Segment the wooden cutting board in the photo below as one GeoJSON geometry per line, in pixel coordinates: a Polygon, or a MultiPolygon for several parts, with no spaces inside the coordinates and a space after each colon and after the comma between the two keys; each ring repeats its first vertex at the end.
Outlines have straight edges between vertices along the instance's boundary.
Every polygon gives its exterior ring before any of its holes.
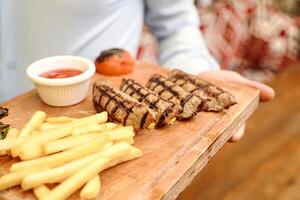
{"type": "MultiPolygon", "coordinates": [[[[102,186],[100,195],[97,199],[136,200],[147,199],[175,199],[180,192],[185,188],[215,154],[239,128],[255,110],[258,104],[259,98],[259,93],[257,90],[244,86],[226,83],[215,83],[220,86],[233,94],[237,99],[238,103],[226,111],[221,113],[200,113],[191,120],[184,122],[176,122],[174,125],[154,130],[145,130],[139,133],[135,138],[135,146],[139,148],[144,152],[144,156],[138,159],[128,162],[107,170],[101,173],[102,186]]],[[[10,108],[9,116],[2,121],[9,123],[13,127],[21,128],[36,110],[44,110],[49,116],[62,115],[74,117],[81,117],[95,113],[91,98],[91,92],[86,100],[74,106],[62,108],[52,107],[48,106],[41,101],[36,91],[34,90],[17,97],[1,105],[10,108]]],[[[131,78],[143,84],[147,81],[151,74],[155,73],[166,74],[167,70],[146,64],[139,63],[134,72],[123,77],[131,78]]],[[[34,199],[32,192],[23,192],[18,186],[9,190],[0,192],[0,199],[11,200],[19,200],[24,199],[29,200],[34,199]]],[[[115,77],[107,77],[99,75],[95,75],[92,82],[98,79],[105,80],[112,85],[118,87],[123,76],[115,77]]],[[[6,157],[0,157],[0,174],[8,172],[9,166],[16,161],[6,157]]],[[[79,199],[77,194],[70,199],[79,199]]]]}

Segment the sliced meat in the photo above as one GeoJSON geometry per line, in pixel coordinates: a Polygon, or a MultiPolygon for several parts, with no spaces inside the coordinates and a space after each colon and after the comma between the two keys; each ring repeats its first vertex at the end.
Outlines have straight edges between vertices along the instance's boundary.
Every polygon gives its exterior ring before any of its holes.
{"type": "Polygon", "coordinates": [[[93,101],[95,109],[99,112],[106,111],[108,112],[109,118],[111,120],[118,123],[122,123],[124,125],[132,125],[136,129],[141,129],[151,127],[155,122],[155,113],[145,105],[141,103],[124,93],[110,86],[105,84],[100,81],[95,81],[93,88],[93,101]]]}
{"type": "Polygon", "coordinates": [[[201,109],[203,103],[202,99],[186,91],[182,88],[179,86],[168,80],[164,77],[158,74],[154,74],[149,80],[146,86],[148,88],[156,93],[166,100],[179,105],[182,107],[182,111],[177,117],[177,119],[181,120],[190,118],[197,114],[201,109]]]}
{"type": "Polygon", "coordinates": [[[182,109],[180,105],[173,103],[170,102],[164,99],[154,92],[143,86],[131,79],[123,79],[120,86],[120,90],[142,103],[145,104],[156,113],[157,117],[156,123],[156,127],[158,128],[166,124],[168,124],[172,122],[181,111],[182,109]]]}
{"type": "Polygon", "coordinates": [[[173,82],[177,85],[181,87],[185,90],[194,94],[195,95],[207,100],[209,100],[204,103],[203,110],[210,111],[215,111],[217,112],[236,104],[236,101],[233,95],[214,85],[197,77],[176,69],[177,70],[172,70],[169,74],[169,80],[173,82]]]}

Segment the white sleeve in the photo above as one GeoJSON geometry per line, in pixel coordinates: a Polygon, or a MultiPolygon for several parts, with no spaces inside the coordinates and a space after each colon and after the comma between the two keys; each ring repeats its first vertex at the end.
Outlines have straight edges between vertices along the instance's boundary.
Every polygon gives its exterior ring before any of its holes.
{"type": "Polygon", "coordinates": [[[158,40],[159,54],[159,60],[161,65],[171,68],[178,68],[189,73],[197,74],[198,73],[209,70],[214,70],[219,69],[219,65],[210,54],[205,44],[205,42],[199,29],[199,19],[196,8],[192,0],[146,0],[146,22],[151,31],[158,40]]]}

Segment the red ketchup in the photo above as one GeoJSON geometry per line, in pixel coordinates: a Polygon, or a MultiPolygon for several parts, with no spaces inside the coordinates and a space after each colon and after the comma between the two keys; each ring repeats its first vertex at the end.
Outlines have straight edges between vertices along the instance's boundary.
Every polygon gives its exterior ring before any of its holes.
{"type": "Polygon", "coordinates": [[[40,76],[44,78],[56,79],[59,78],[67,78],[71,77],[76,76],[83,73],[82,71],[75,69],[67,68],[64,68],[60,69],[52,70],[44,72],[39,75],[40,76]]]}

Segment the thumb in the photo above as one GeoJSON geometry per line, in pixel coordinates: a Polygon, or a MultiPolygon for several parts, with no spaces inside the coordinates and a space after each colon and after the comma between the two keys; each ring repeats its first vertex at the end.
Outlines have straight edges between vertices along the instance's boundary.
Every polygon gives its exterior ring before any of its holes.
{"type": "Polygon", "coordinates": [[[275,95],[275,91],[270,87],[264,84],[254,81],[249,80],[246,82],[246,86],[247,84],[248,86],[256,88],[260,90],[260,100],[264,102],[265,101],[269,101],[273,99],[275,95]]]}

